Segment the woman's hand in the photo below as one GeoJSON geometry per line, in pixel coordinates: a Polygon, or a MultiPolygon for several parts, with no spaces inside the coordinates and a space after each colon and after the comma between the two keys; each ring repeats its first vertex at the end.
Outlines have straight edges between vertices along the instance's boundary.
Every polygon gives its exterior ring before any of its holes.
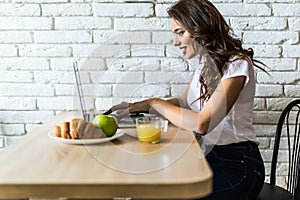
{"type": "Polygon", "coordinates": [[[110,114],[115,111],[122,111],[126,109],[130,109],[129,108],[130,103],[126,102],[122,102],[122,103],[112,106],[112,107],[103,113],[103,114],[107,115],[110,114]]]}
{"type": "Polygon", "coordinates": [[[119,104],[112,106],[110,109],[103,113],[104,114],[109,114],[116,111],[117,115],[117,118],[123,118],[123,117],[128,115],[131,113],[142,113],[140,112],[149,113],[151,109],[150,103],[155,99],[150,98],[152,99],[148,99],[141,101],[133,103],[123,102],[119,104]]]}

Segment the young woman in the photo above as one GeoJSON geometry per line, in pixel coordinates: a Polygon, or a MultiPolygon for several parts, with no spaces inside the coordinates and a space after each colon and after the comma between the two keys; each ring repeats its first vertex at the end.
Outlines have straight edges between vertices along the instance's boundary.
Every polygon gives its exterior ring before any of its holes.
{"type": "Polygon", "coordinates": [[[244,49],[240,40],[233,37],[231,29],[222,16],[212,3],[207,0],[178,0],[168,11],[171,21],[171,29],[175,36],[174,45],[179,47],[186,58],[189,59],[199,57],[199,65],[191,82],[181,97],[165,100],[157,98],[153,98],[133,103],[124,102],[111,108],[107,113],[114,111],[123,116],[129,113],[142,112],[148,112],[152,109],[159,113],[175,125],[184,129],[194,131],[213,171],[213,193],[202,199],[209,200],[231,199],[238,200],[254,200],[262,188],[265,175],[263,161],[260,154],[256,137],[252,124],[252,116],[255,87],[254,67],[261,63],[253,59],[253,49],[244,49]]]}

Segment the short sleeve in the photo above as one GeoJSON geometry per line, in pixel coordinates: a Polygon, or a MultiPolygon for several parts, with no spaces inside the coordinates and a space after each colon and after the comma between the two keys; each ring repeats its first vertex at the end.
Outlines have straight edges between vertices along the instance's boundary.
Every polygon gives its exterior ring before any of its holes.
{"type": "Polygon", "coordinates": [[[227,79],[240,76],[245,76],[246,78],[244,86],[245,87],[249,81],[250,71],[249,65],[248,61],[247,61],[243,59],[235,59],[228,65],[228,69],[225,71],[223,76],[221,79],[221,81],[227,79]]]}

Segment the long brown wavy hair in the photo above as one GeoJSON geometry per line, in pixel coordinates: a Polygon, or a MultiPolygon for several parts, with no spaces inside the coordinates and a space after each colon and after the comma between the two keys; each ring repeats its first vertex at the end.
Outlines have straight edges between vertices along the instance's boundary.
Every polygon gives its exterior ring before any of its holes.
{"type": "Polygon", "coordinates": [[[201,96],[196,101],[200,99],[201,102],[208,100],[216,88],[220,80],[228,66],[228,64],[234,60],[230,59],[234,56],[238,57],[235,59],[245,59],[251,64],[265,71],[260,65],[266,66],[261,62],[254,59],[253,58],[254,53],[252,49],[243,49],[241,40],[233,37],[233,32],[231,28],[227,23],[224,18],[212,3],[207,0],[179,0],[168,9],[168,13],[169,17],[180,23],[191,35],[192,39],[201,47],[199,53],[200,57],[205,58],[205,62],[199,79],[201,86],[201,96]]]}

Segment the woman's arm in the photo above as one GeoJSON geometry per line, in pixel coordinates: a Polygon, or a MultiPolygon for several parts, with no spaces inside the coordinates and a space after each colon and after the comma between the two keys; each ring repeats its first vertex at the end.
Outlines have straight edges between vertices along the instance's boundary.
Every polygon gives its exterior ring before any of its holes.
{"type": "MultiPolygon", "coordinates": [[[[130,113],[145,112],[150,112],[151,107],[150,106],[150,102],[154,99],[150,98],[152,99],[148,99],[141,101],[133,103],[126,102],[122,102],[119,104],[113,106],[102,114],[109,114],[115,111],[118,113],[118,117],[122,118],[130,113]]],[[[180,97],[172,98],[171,98],[165,101],[168,102],[168,103],[178,107],[188,108],[187,99],[187,95],[189,90],[190,84],[186,87],[186,88],[182,95],[180,97]]]]}
{"type": "MultiPolygon", "coordinates": [[[[106,114],[116,111],[121,117],[130,114],[128,113],[145,112],[149,112],[152,108],[167,119],[172,123],[177,126],[188,130],[195,131],[200,134],[205,134],[217,126],[220,122],[227,114],[229,112],[236,101],[243,87],[245,79],[245,76],[239,76],[223,80],[218,86],[208,101],[200,112],[195,112],[189,109],[184,108],[179,106],[181,98],[176,99],[174,98],[170,100],[165,100],[157,98],[153,98],[133,103],[124,102],[120,104],[113,106],[106,114]]],[[[186,105],[186,96],[188,89],[182,96],[183,101],[186,105]]]]}
{"type": "Polygon", "coordinates": [[[190,83],[185,89],[183,93],[180,97],[172,98],[168,99],[167,102],[168,102],[179,107],[185,108],[189,108],[187,101],[187,95],[190,87],[190,83]]]}
{"type": "Polygon", "coordinates": [[[196,112],[187,109],[181,108],[167,101],[158,98],[152,99],[149,103],[151,108],[157,111],[175,125],[184,129],[195,131],[201,134],[205,134],[217,126],[220,122],[227,114],[229,112],[236,101],[242,89],[244,84],[245,78],[243,75],[238,77],[230,78],[222,81],[218,86],[213,94],[202,110],[200,112],[196,112]]]}

